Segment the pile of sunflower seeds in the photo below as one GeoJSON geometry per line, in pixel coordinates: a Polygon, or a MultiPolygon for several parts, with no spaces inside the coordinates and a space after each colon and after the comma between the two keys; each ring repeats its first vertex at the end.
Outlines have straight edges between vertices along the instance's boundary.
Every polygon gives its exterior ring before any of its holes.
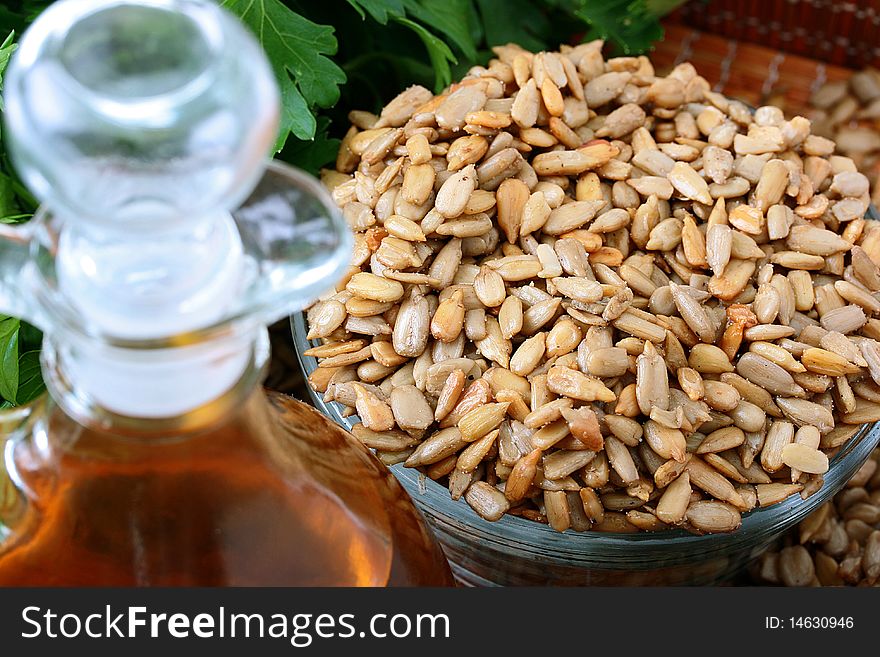
{"type": "Polygon", "coordinates": [[[879,448],[831,502],[825,503],[785,538],[783,545],[764,554],[753,568],[752,576],[759,583],[792,586],[880,586],[880,466],[879,448]]]}
{"type": "Polygon", "coordinates": [[[785,119],[777,107],[750,108],[714,92],[688,63],[659,78],[647,57],[603,58],[601,41],[534,54],[512,44],[495,48],[496,57],[439,95],[414,85],[392,100],[378,116],[356,110],[335,164],[322,177],[357,238],[351,269],[337,287],[308,310],[309,337],[320,366],[308,377],[312,387],[360,418],[352,433],[388,464],[404,463],[443,483],[487,521],[512,513],[563,529],[628,532],[680,526],[697,533],[734,531],[744,512],[799,494],[805,498],[821,488],[831,455],[866,423],[880,420],[880,224],[865,220],[869,181],[825,138],[812,135],[806,118],[785,119]]]}
{"type": "Polygon", "coordinates": [[[812,121],[813,133],[833,139],[837,145],[837,151],[852,158],[859,170],[868,177],[872,185],[872,197],[875,204],[880,203],[880,71],[869,67],[852,75],[848,80],[828,82],[821,86],[810,98],[811,110],[808,117],[812,121]]]}

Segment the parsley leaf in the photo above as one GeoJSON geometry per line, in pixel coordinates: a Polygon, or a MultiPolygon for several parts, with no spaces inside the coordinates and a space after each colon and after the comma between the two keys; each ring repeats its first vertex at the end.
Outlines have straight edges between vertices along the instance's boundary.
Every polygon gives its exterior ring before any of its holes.
{"type": "Polygon", "coordinates": [[[406,18],[396,18],[397,22],[410,28],[419,36],[427,49],[430,59],[435,71],[435,89],[437,93],[451,83],[452,78],[451,74],[450,63],[457,63],[457,59],[446,44],[419,24],[406,18]]]}
{"type": "Polygon", "coordinates": [[[291,133],[300,139],[309,140],[315,136],[317,125],[313,110],[317,107],[325,108],[333,106],[340,96],[339,85],[345,82],[345,73],[327,56],[336,54],[338,45],[332,27],[316,24],[296,13],[277,0],[223,0],[222,5],[237,14],[256,34],[267,54],[280,84],[283,107],[280,134],[276,147],[280,151],[291,133]]]}
{"type": "Polygon", "coordinates": [[[470,20],[477,21],[471,0],[347,0],[365,20],[367,13],[381,25],[385,25],[391,20],[412,30],[424,44],[435,73],[435,91],[439,91],[452,82],[450,64],[455,64],[459,61],[446,42],[425,26],[430,26],[433,30],[445,37],[462,52],[465,58],[473,63],[477,58],[477,46],[471,30],[470,20]]]}
{"type": "Polygon", "coordinates": [[[282,158],[288,161],[295,162],[297,166],[313,174],[317,175],[324,165],[335,160],[341,140],[329,136],[330,119],[320,115],[317,119],[317,126],[315,138],[307,141],[294,139],[288,141],[281,154],[282,158]]]}
{"type": "Polygon", "coordinates": [[[19,350],[18,346],[19,334],[21,324],[20,320],[10,317],[0,316],[0,397],[15,404],[18,392],[19,380],[19,350]]]}
{"type": "Polygon", "coordinates": [[[386,25],[390,18],[396,18],[405,17],[407,0],[348,0],[348,2],[360,15],[362,19],[366,18],[365,12],[369,14],[373,19],[382,25],[386,25]]]}
{"type": "Polygon", "coordinates": [[[14,182],[11,177],[0,171],[0,223],[13,223],[19,214],[19,210],[15,198],[14,182]]]}
{"type": "Polygon", "coordinates": [[[502,45],[511,42],[516,43],[529,50],[538,51],[546,48],[548,44],[545,37],[550,25],[545,13],[534,3],[529,0],[477,0],[485,39],[488,46],[502,45]]]}
{"type": "MultiPolygon", "coordinates": [[[[6,38],[0,46],[0,92],[2,92],[3,84],[2,77],[13,53],[17,46],[13,41],[14,39],[14,32],[10,32],[6,38]]],[[[0,98],[0,111],[3,111],[3,100],[1,95],[0,98]]]]}
{"type": "Polygon", "coordinates": [[[648,10],[645,0],[604,0],[600,2],[588,0],[581,0],[578,7],[573,11],[574,15],[588,23],[590,28],[585,37],[585,41],[599,38],[608,40],[621,52],[627,55],[643,53],[649,51],[654,42],[662,38],[664,33],[657,17],[648,10]]]}
{"type": "Polygon", "coordinates": [[[40,395],[45,389],[39,358],[42,333],[32,326],[14,318],[0,315],[0,400],[11,406],[26,404],[40,395]]]}
{"type": "Polygon", "coordinates": [[[45,385],[42,375],[40,361],[40,354],[39,350],[33,350],[22,354],[19,359],[19,381],[17,393],[14,401],[18,405],[23,405],[29,403],[41,395],[45,389],[45,385]]]}
{"type": "Polygon", "coordinates": [[[465,58],[471,61],[476,60],[477,56],[476,44],[470,30],[469,20],[473,15],[472,1],[467,0],[411,0],[406,3],[409,13],[421,23],[431,27],[443,36],[447,37],[456,47],[460,49],[465,58]]]}

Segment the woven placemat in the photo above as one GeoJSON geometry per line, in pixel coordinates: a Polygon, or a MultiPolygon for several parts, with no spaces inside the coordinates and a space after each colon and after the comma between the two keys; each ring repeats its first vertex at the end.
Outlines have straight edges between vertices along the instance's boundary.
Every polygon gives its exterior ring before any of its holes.
{"type": "Polygon", "coordinates": [[[704,32],[739,41],[752,43],[771,49],[854,69],[872,65],[880,67],[880,41],[877,37],[880,26],[880,0],[691,0],[676,12],[675,19],[683,24],[704,32]]]}

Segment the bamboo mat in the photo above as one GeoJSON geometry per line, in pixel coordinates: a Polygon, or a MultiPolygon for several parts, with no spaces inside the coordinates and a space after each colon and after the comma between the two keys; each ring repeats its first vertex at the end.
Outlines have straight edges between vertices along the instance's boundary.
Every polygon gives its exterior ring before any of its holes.
{"type": "Polygon", "coordinates": [[[880,0],[690,0],[674,14],[678,22],[708,33],[760,45],[772,49],[855,69],[880,65],[880,42],[877,37],[880,29],[880,0]]]}

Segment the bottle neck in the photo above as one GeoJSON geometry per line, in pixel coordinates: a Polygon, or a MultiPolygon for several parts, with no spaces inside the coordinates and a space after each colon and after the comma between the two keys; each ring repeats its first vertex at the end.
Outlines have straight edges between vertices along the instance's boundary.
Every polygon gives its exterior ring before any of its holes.
{"type": "Polygon", "coordinates": [[[43,373],[49,392],[65,413],[84,426],[141,435],[198,430],[214,425],[245,401],[262,380],[269,353],[267,331],[260,329],[201,343],[155,349],[125,349],[89,341],[56,340],[51,337],[45,338],[43,352],[43,373]]]}

